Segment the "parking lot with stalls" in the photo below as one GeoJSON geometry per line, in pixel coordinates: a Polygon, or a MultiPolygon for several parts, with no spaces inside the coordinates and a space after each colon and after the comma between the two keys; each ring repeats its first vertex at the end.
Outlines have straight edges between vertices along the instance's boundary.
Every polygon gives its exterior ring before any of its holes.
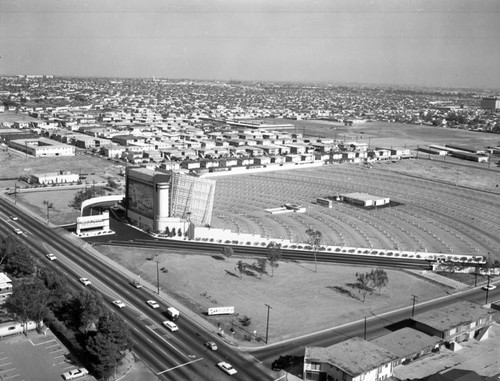
{"type": "MultiPolygon", "coordinates": [[[[73,361],[67,350],[50,331],[47,331],[45,336],[34,332],[30,332],[27,337],[21,334],[2,338],[0,342],[0,379],[13,381],[30,380],[34,381],[39,380],[62,380],[62,374],[79,366],[73,361]]],[[[78,379],[82,381],[96,380],[94,377],[87,375],[78,379]]]]}

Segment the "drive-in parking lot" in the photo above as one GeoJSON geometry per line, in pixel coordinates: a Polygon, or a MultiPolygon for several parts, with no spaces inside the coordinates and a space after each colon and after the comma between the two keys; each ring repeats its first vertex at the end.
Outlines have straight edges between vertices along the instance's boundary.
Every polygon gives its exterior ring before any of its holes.
{"type": "MultiPolygon", "coordinates": [[[[0,379],[13,381],[28,380],[61,380],[61,374],[79,365],[73,362],[67,350],[49,330],[46,335],[41,334],[34,332],[29,332],[27,337],[21,334],[3,338],[0,342],[0,379]]],[[[94,377],[88,375],[78,379],[82,381],[96,380],[94,377]]]]}

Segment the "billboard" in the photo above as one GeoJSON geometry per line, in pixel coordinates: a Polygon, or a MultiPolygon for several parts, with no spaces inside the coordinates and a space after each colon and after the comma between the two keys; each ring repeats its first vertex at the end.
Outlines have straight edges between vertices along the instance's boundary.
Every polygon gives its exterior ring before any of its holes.
{"type": "Polygon", "coordinates": [[[208,313],[209,317],[211,315],[230,314],[233,314],[234,312],[234,306],[228,306],[224,307],[214,307],[208,308],[208,313]]]}

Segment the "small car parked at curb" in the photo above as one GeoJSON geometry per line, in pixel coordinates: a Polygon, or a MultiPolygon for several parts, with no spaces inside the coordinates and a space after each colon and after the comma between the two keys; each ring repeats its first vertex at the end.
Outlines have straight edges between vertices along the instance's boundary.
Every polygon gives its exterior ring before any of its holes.
{"type": "Polygon", "coordinates": [[[82,367],[83,368],[76,368],[62,374],[63,379],[66,380],[72,380],[89,374],[88,370],[87,369],[82,367]]]}
{"type": "Polygon", "coordinates": [[[9,218],[14,221],[17,221],[18,219],[18,217],[14,215],[10,215],[9,218]]]}
{"type": "Polygon", "coordinates": [[[17,234],[17,235],[21,235],[23,233],[21,229],[17,228],[13,228],[13,232],[17,234]]]}
{"type": "Polygon", "coordinates": [[[45,256],[51,261],[56,260],[57,258],[54,254],[50,253],[45,256]]]}
{"type": "Polygon", "coordinates": [[[217,367],[218,367],[227,374],[229,375],[233,375],[237,373],[237,372],[232,366],[232,365],[226,362],[219,362],[218,364],[217,362],[217,367]]]}

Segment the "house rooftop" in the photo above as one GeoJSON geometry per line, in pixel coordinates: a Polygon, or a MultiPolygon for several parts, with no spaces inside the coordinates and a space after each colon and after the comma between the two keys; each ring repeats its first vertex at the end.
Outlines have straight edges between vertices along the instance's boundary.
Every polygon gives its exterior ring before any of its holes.
{"type": "Polygon", "coordinates": [[[417,322],[433,327],[442,331],[478,320],[496,312],[492,310],[483,308],[482,306],[468,301],[461,301],[456,303],[437,309],[415,315],[412,319],[417,322]]]}
{"type": "Polygon", "coordinates": [[[356,376],[372,370],[382,365],[397,359],[399,357],[385,349],[375,344],[357,337],[353,338],[325,348],[321,347],[306,347],[305,358],[314,361],[329,363],[341,369],[348,374],[352,376],[356,376]]]}
{"type": "Polygon", "coordinates": [[[399,357],[402,358],[412,355],[419,352],[424,348],[433,347],[441,341],[441,339],[437,337],[428,335],[424,333],[408,327],[406,327],[377,338],[370,341],[380,347],[385,348],[399,357]]]}

